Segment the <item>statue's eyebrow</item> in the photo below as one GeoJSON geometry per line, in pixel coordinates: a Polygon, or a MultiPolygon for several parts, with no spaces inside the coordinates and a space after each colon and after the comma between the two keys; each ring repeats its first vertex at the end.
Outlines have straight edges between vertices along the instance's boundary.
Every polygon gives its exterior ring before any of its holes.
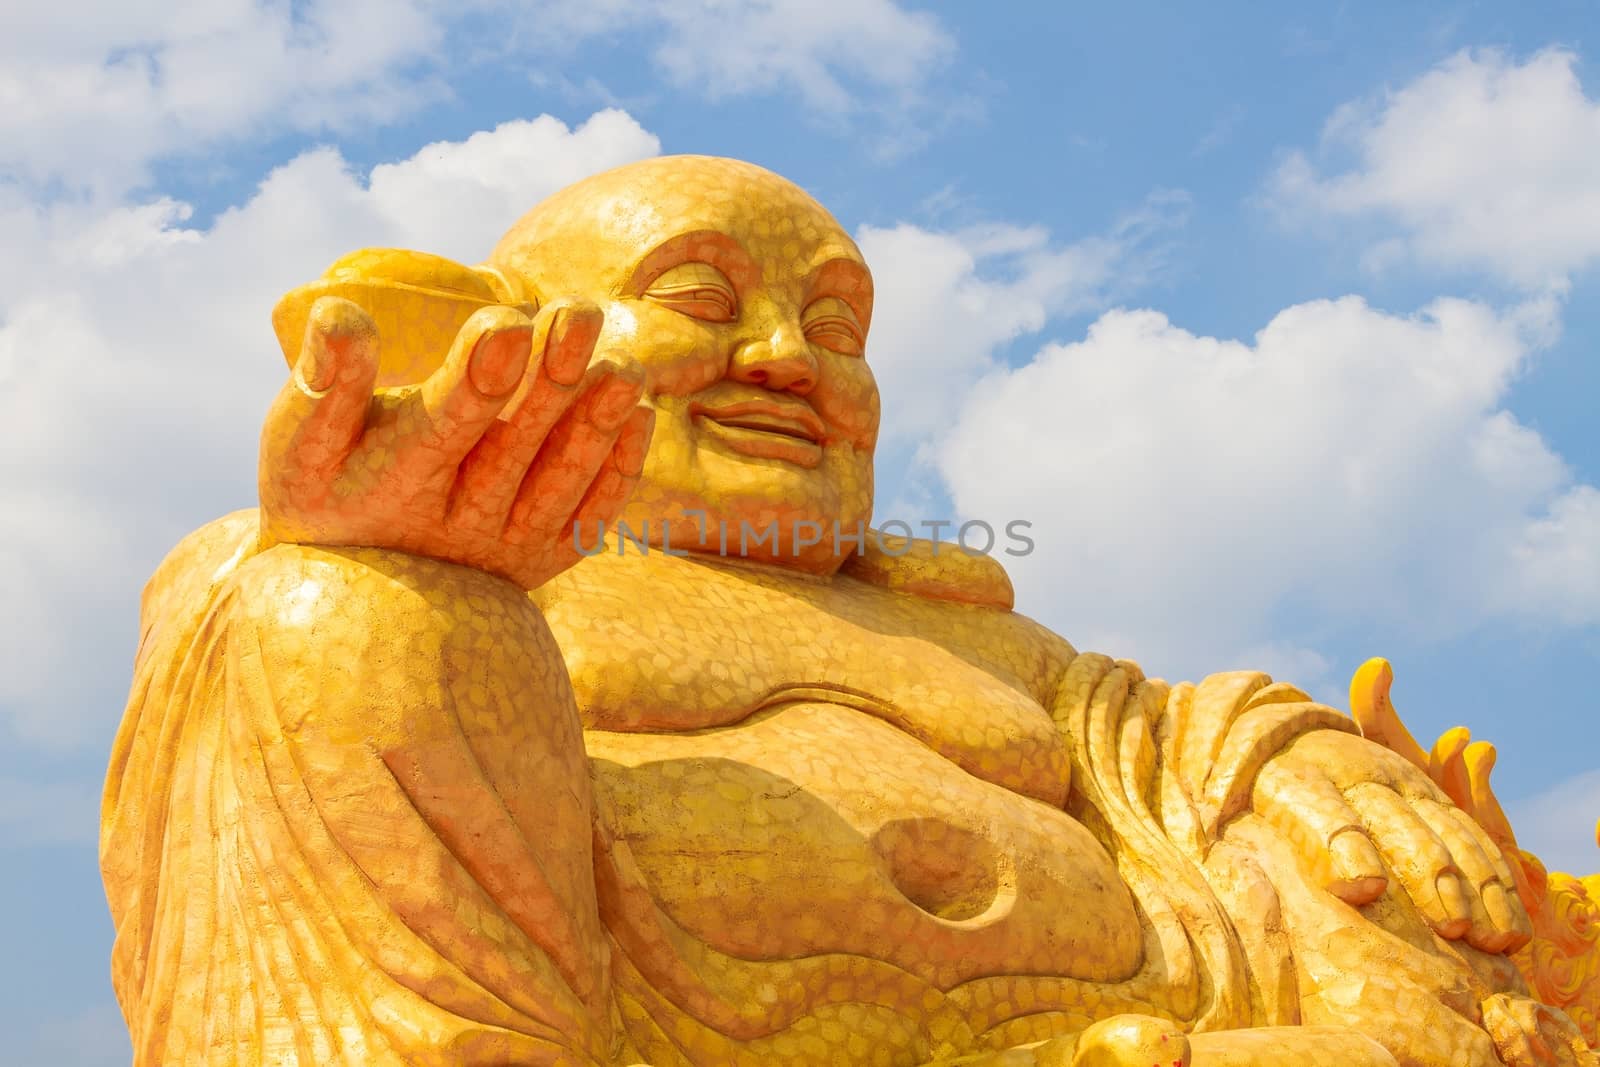
{"type": "Polygon", "coordinates": [[[863,331],[869,330],[875,292],[870,271],[858,257],[840,254],[828,259],[812,270],[807,280],[807,302],[829,296],[836,297],[844,301],[856,315],[863,331]]]}
{"type": "Polygon", "coordinates": [[[658,276],[675,266],[690,262],[705,262],[721,269],[742,296],[760,282],[760,267],[736,239],[720,231],[707,229],[687,232],[670,237],[641,257],[622,289],[622,296],[637,296],[644,292],[658,276]]]}

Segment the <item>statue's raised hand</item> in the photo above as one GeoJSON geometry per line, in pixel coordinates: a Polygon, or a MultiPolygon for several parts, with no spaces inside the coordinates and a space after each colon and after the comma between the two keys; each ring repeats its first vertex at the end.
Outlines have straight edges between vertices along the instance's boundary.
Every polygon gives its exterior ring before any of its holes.
{"type": "Polygon", "coordinates": [[[643,376],[637,364],[613,358],[591,358],[603,319],[597,307],[580,304],[546,307],[531,317],[513,306],[485,306],[465,321],[442,364],[419,384],[377,388],[379,336],[371,315],[349,300],[324,296],[312,305],[293,373],[270,409],[262,434],[259,480],[264,540],[392,548],[472,566],[532,589],[578,560],[572,525],[610,519],[625,504],[641,470],[653,422],[653,412],[639,405],[643,376]]]}
{"type": "Polygon", "coordinates": [[[1424,772],[1397,753],[1354,734],[1319,729],[1296,739],[1263,767],[1255,781],[1253,807],[1282,830],[1328,875],[1328,889],[1356,907],[1376,901],[1393,877],[1438,935],[1493,953],[1514,951],[1531,937],[1530,919],[1517,893],[1515,879],[1501,851],[1471,816],[1460,810],[1424,772]]]}

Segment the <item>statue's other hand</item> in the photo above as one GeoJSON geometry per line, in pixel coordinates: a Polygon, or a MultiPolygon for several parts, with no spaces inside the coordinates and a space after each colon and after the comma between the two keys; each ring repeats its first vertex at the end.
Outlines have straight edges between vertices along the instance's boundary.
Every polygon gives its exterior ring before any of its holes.
{"type": "Polygon", "coordinates": [[[324,296],[311,309],[296,367],[268,413],[262,436],[259,473],[263,536],[266,541],[389,547],[475,567],[532,589],[578,560],[573,525],[611,519],[625,504],[641,470],[653,423],[653,412],[639,405],[644,378],[637,364],[613,358],[591,358],[602,323],[601,311],[588,304],[551,304],[532,318],[512,306],[486,306],[467,319],[440,368],[418,385],[375,389],[380,339],[371,317],[355,302],[324,296]]]}
{"type": "Polygon", "coordinates": [[[1588,1047],[1581,1030],[1565,1014],[1531,998],[1501,993],[1490,996],[1481,1005],[1484,1025],[1495,1044],[1497,1053],[1508,1067],[1593,1067],[1600,1059],[1588,1047]]]}
{"type": "Polygon", "coordinates": [[[1393,877],[1439,936],[1494,953],[1514,952],[1531,938],[1531,921],[1517,894],[1514,877],[1502,853],[1476,821],[1458,808],[1424,773],[1400,755],[1356,735],[1320,729],[1297,738],[1263,766],[1254,787],[1253,808],[1290,837],[1314,869],[1325,871],[1328,890],[1355,907],[1370,903],[1382,895],[1393,877]]]}

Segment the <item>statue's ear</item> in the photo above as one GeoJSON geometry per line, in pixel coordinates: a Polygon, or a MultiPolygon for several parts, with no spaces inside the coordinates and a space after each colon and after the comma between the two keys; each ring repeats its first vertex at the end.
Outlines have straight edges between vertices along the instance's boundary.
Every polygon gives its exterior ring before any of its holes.
{"type": "Polygon", "coordinates": [[[298,359],[310,310],[317,298],[334,295],[357,303],[371,315],[378,328],[380,363],[377,385],[392,386],[421,382],[442,363],[456,334],[474,312],[483,307],[501,304],[518,306],[531,316],[537,309],[537,300],[512,279],[490,266],[469,267],[435,255],[399,249],[365,249],[338,259],[316,281],[292,290],[279,301],[272,313],[273,328],[291,368],[298,359]]]}

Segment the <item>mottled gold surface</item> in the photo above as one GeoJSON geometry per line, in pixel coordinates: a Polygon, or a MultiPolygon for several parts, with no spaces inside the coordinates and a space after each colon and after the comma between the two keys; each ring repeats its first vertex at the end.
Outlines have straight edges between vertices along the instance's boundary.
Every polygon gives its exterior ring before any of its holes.
{"type": "Polygon", "coordinates": [[[1593,1027],[1595,951],[1582,892],[1516,851],[1475,748],[1423,757],[1364,668],[1349,717],[1253,671],[1171,686],[1128,662],[1086,652],[1011,611],[1011,587],[998,563],[941,545],[867,536],[879,400],[866,357],[873,285],[857,248],[831,216],[794,185],[746,163],[684,156],[626,166],[560,192],[516,225],[481,268],[394,249],[358,252],[280,302],[273,322],[293,371],[262,430],[260,510],[229,515],[184,539],[147,586],[134,685],[106,784],[101,859],[117,932],[112,968],[138,1064],[1000,1065],[1138,1067],[1596,1064],[1577,1023],[1593,1027]]]}

